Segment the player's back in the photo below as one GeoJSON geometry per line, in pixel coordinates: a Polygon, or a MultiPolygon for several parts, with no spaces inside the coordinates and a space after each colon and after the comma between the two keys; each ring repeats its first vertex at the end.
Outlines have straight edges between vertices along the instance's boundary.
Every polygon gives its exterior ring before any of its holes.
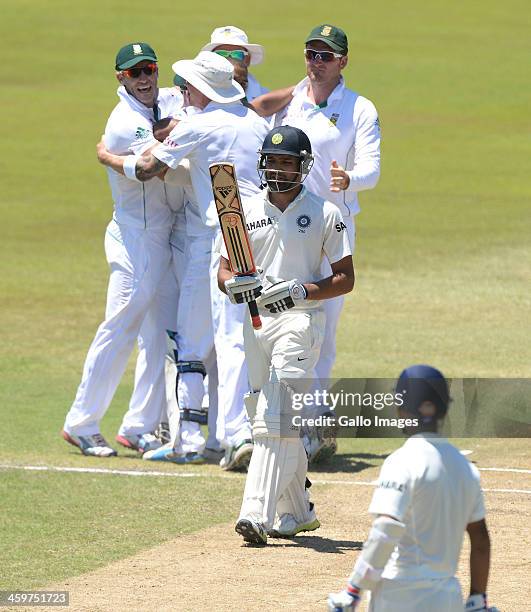
{"type": "Polygon", "coordinates": [[[466,525],[484,518],[484,510],[478,471],[459,451],[445,439],[431,434],[418,434],[408,439],[405,444],[386,460],[379,481],[378,488],[370,508],[370,512],[393,515],[406,524],[405,533],[385,569],[383,577],[410,580],[419,580],[449,578],[455,575],[466,525]],[[387,497],[390,504],[381,503],[387,497]],[[386,488],[390,493],[386,496],[386,488]]]}

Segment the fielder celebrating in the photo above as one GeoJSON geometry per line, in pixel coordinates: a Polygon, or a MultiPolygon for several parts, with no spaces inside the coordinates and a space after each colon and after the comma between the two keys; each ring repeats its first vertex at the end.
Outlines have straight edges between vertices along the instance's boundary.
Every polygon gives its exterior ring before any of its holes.
{"type": "MultiPolygon", "coordinates": [[[[278,90],[265,95],[253,101],[253,107],[261,114],[270,114],[276,111],[275,124],[281,123],[298,127],[307,133],[312,144],[315,158],[314,168],[308,179],[308,189],[336,205],[340,211],[350,239],[351,248],[354,252],[355,236],[354,216],[360,211],[358,192],[374,188],[379,180],[380,170],[380,128],[377,112],[372,102],[346,86],[342,72],[348,64],[348,40],[344,30],[326,23],[314,28],[306,38],[304,52],[306,71],[307,76],[292,89],[278,90]]],[[[325,303],[326,321],[325,335],[316,371],[319,378],[325,380],[330,377],[336,354],[336,329],[344,301],[343,295],[325,303]]],[[[336,451],[335,441],[313,437],[305,442],[311,461],[321,461],[336,451]]],[[[330,273],[325,260],[323,273],[330,273]]]]}
{"type": "Polygon", "coordinates": [[[242,30],[234,26],[229,25],[217,28],[212,32],[210,43],[203,46],[202,51],[212,51],[229,60],[235,67],[235,79],[242,84],[246,94],[246,100],[250,102],[257,97],[266,93],[268,89],[262,86],[254,76],[248,72],[249,65],[257,65],[263,62],[264,56],[264,50],[262,45],[249,43],[247,34],[242,30]],[[246,87],[236,75],[236,68],[240,66],[243,68],[240,72],[246,81],[246,87]]]}
{"type": "MultiPolygon", "coordinates": [[[[66,417],[62,434],[66,441],[79,447],[83,454],[102,457],[117,455],[99,432],[99,423],[110,403],[138,336],[140,350],[135,377],[135,387],[128,412],[125,416],[117,440],[123,445],[143,452],[161,445],[152,433],[158,425],[162,407],[165,403],[164,360],[168,295],[176,295],[176,288],[171,286],[169,235],[174,215],[168,206],[166,189],[161,181],[155,179],[144,185],[127,179],[109,169],[108,175],[114,202],[113,218],[106,229],[105,248],[111,272],[109,282],[105,320],[99,327],[86,358],[82,379],[73,404],[66,417]]],[[[116,76],[120,84],[118,91],[120,101],[113,111],[107,123],[104,139],[108,149],[118,154],[143,153],[156,143],[152,130],[153,123],[162,117],[172,116],[182,105],[182,97],[173,89],[157,89],[158,70],[156,53],[146,42],[126,44],[118,53],[116,59],[116,76]]]]}
{"type": "Polygon", "coordinates": [[[266,544],[268,532],[272,537],[286,537],[317,529],[319,525],[306,489],[307,458],[300,436],[289,437],[280,424],[292,415],[291,396],[293,390],[302,391],[314,377],[324,330],[323,300],[350,292],[354,284],[354,272],[349,240],[339,212],[334,205],[311,193],[302,185],[313,164],[310,141],[302,130],[287,125],[269,131],[259,152],[259,174],[268,187],[265,192],[243,202],[251,247],[257,266],[263,269],[265,281],[259,275],[233,276],[226,249],[222,249],[218,278],[219,287],[226,292],[233,303],[249,302],[256,299],[262,316],[262,330],[254,330],[247,314],[244,326],[245,350],[252,392],[246,396],[246,405],[253,420],[254,450],[249,467],[241,511],[235,530],[248,542],[266,544]],[[323,256],[330,262],[332,274],[324,278],[320,272],[323,256]]]}
{"type": "MultiPolygon", "coordinates": [[[[110,154],[100,142],[99,159],[103,163],[133,179],[145,181],[169,168],[175,169],[184,158],[189,159],[191,180],[202,222],[214,231],[214,244],[220,231],[210,180],[208,164],[221,161],[233,161],[238,169],[239,187],[243,195],[252,195],[260,191],[258,177],[252,160],[268,131],[268,124],[254,112],[240,103],[245,94],[242,88],[233,78],[233,66],[227,59],[208,51],[202,51],[192,60],[182,60],[175,63],[172,70],[186,81],[190,104],[201,110],[179,122],[164,142],[145,155],[123,157],[110,154]]],[[[217,437],[226,450],[220,464],[223,469],[235,469],[248,461],[253,449],[251,431],[243,403],[243,397],[248,389],[247,376],[243,348],[243,328],[244,308],[235,309],[224,295],[217,290],[218,252],[212,249],[211,281],[216,290],[211,292],[213,327],[219,379],[217,437]]],[[[202,395],[202,388],[199,384],[196,391],[202,395]]]]}
{"type": "Polygon", "coordinates": [[[371,590],[369,612],[462,612],[463,606],[460,585],[455,576],[465,529],[469,533],[471,544],[470,563],[471,581],[470,594],[465,607],[466,612],[496,611],[487,607],[486,594],[490,560],[490,541],[485,520],[485,511],[478,470],[463,457],[457,449],[437,434],[438,424],[447,412],[449,400],[447,383],[442,374],[432,367],[421,365],[408,368],[402,372],[395,391],[404,395],[404,404],[399,410],[399,417],[415,420],[419,424],[405,429],[409,438],[401,448],[391,454],[384,463],[369,510],[375,519],[367,540],[350,576],[346,590],[329,596],[327,609],[337,612],[357,609],[363,589],[371,590]]]}

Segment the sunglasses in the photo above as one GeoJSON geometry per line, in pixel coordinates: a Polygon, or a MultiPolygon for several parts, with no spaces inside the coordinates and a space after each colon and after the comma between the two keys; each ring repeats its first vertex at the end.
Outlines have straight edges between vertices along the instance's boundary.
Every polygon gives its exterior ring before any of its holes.
{"type": "Polygon", "coordinates": [[[131,78],[139,78],[142,72],[149,77],[157,71],[157,63],[149,63],[141,67],[135,66],[121,71],[126,77],[131,78]]]}
{"type": "Polygon", "coordinates": [[[246,51],[242,50],[216,50],[215,53],[225,58],[229,59],[233,59],[237,61],[241,62],[250,54],[246,51]]]}
{"type": "Polygon", "coordinates": [[[320,61],[327,63],[333,61],[334,59],[343,57],[342,54],[329,51],[324,51],[316,50],[309,48],[304,48],[304,55],[307,60],[315,62],[320,61]]]}

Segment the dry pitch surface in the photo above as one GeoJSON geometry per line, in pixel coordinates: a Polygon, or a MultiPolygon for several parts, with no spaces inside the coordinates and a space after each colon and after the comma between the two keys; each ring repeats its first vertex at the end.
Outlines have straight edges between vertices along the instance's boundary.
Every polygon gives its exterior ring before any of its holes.
{"type": "MultiPolygon", "coordinates": [[[[143,610],[195,612],[212,609],[224,612],[243,610],[253,612],[290,610],[313,611],[324,610],[327,592],[340,589],[349,573],[369,528],[370,520],[366,512],[372,491],[368,483],[377,477],[378,468],[369,468],[360,475],[322,472],[315,474],[313,492],[322,526],[315,534],[288,540],[271,540],[266,548],[243,545],[241,538],[234,533],[232,523],[210,527],[190,535],[179,537],[142,553],[72,579],[47,587],[70,591],[70,609],[89,612],[143,610]]],[[[516,457],[509,469],[520,468],[524,471],[482,471],[482,480],[485,491],[489,525],[493,543],[493,558],[489,591],[491,603],[505,612],[524,610],[524,593],[530,570],[529,548],[531,543],[527,525],[531,510],[531,475],[524,462],[516,457]]],[[[465,593],[468,587],[468,545],[466,541],[462,554],[459,574],[465,593]]],[[[477,461],[480,467],[495,467],[491,460],[477,461]]]]}

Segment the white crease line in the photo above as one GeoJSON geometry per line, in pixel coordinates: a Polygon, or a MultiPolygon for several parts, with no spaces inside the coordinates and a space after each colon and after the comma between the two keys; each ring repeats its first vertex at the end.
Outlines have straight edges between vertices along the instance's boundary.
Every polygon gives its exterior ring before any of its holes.
{"type": "Polygon", "coordinates": [[[482,471],[504,472],[517,473],[522,473],[531,474],[531,470],[526,469],[510,468],[498,468],[492,467],[494,468],[479,468],[481,472],[482,471]]]}
{"type": "MultiPolygon", "coordinates": [[[[148,476],[182,478],[211,478],[240,479],[242,475],[237,475],[188,472],[172,472],[129,470],[120,470],[104,468],[90,468],[47,466],[30,466],[20,465],[0,464],[0,469],[7,470],[44,471],[74,473],[89,473],[134,476],[148,476]]],[[[374,486],[377,484],[377,480],[369,481],[365,481],[314,479],[311,484],[335,485],[374,486]]],[[[512,493],[531,494],[531,490],[521,489],[487,488],[482,489],[487,492],[512,493]]],[[[497,468],[482,468],[485,470],[497,471],[497,468]]],[[[515,471],[515,470],[505,469],[500,468],[499,471],[515,471]]],[[[528,472],[528,470],[516,470],[520,471],[528,472]]]]}

